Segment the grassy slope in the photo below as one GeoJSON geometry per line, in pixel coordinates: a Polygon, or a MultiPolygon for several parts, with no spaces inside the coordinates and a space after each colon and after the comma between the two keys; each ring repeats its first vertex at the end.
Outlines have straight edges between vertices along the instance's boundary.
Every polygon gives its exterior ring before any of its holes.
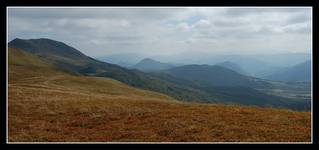
{"type": "Polygon", "coordinates": [[[178,102],[168,96],[159,93],[136,89],[111,79],[106,78],[77,76],[61,72],[50,65],[45,63],[35,56],[15,49],[9,49],[9,141],[310,141],[310,112],[296,112],[282,109],[265,109],[254,107],[232,106],[178,102]]]}

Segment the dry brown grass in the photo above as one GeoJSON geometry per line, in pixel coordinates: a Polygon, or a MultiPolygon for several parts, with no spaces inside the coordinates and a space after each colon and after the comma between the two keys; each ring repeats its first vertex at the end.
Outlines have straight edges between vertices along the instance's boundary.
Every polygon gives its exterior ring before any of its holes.
{"type": "Polygon", "coordinates": [[[166,100],[161,97],[136,94],[126,94],[113,92],[105,93],[91,91],[87,92],[69,87],[64,90],[57,86],[53,86],[38,83],[38,85],[22,83],[22,84],[9,85],[9,140],[12,141],[310,141],[310,112],[296,112],[287,110],[255,108],[251,107],[188,103],[183,103],[174,101],[166,100]]]}
{"type": "Polygon", "coordinates": [[[115,141],[176,141],[180,142],[187,141],[216,142],[253,141],[294,142],[311,142],[311,117],[310,112],[298,112],[282,109],[269,109],[254,107],[191,103],[185,103],[179,102],[168,96],[159,93],[136,89],[111,79],[92,77],[75,76],[55,71],[44,71],[39,68],[33,69],[18,65],[10,65],[9,70],[9,142],[61,141],[92,141],[96,142],[115,141]]]}

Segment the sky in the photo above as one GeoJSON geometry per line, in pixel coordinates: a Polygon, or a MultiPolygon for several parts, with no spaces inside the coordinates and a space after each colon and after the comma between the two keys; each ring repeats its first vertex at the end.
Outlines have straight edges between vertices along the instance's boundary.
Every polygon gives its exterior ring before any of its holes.
{"type": "Polygon", "coordinates": [[[272,7],[201,7],[174,7],[170,8],[160,7],[135,7],[131,8],[125,7],[83,8],[26,8],[12,7],[8,9],[8,36],[10,41],[16,38],[28,39],[41,38],[48,38],[66,43],[71,46],[92,57],[97,57],[116,54],[135,53],[139,54],[167,56],[172,55],[192,53],[213,54],[262,54],[297,53],[310,53],[312,44],[311,41],[312,16],[311,15],[312,11],[310,7],[282,7],[278,8],[272,7]]]}

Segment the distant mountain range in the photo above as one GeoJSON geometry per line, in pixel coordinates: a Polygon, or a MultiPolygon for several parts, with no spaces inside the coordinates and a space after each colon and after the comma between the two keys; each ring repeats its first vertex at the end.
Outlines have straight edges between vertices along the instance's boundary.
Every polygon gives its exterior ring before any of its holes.
{"type": "Polygon", "coordinates": [[[164,63],[148,58],[146,58],[142,60],[130,68],[134,68],[142,71],[157,71],[169,69],[175,67],[175,66],[168,63],[164,63]]]}
{"type": "Polygon", "coordinates": [[[169,69],[164,71],[165,72],[171,75],[185,79],[192,80],[198,82],[202,85],[206,85],[218,87],[250,87],[267,86],[267,83],[262,81],[258,82],[250,77],[242,75],[230,69],[222,67],[218,65],[211,66],[209,65],[184,65],[186,66],[182,66],[169,69]]]}
{"type": "Polygon", "coordinates": [[[113,54],[105,56],[101,56],[96,58],[98,60],[105,62],[119,65],[123,67],[130,67],[137,63],[138,62],[142,59],[143,59],[143,57],[137,54],[133,53],[127,53],[125,54],[113,54]]]}
{"type": "Polygon", "coordinates": [[[151,58],[156,60],[160,62],[168,62],[173,65],[178,66],[186,65],[191,64],[206,64],[213,65],[226,62],[223,67],[225,67],[233,70],[239,73],[260,78],[273,74],[284,69],[289,66],[298,64],[310,59],[312,54],[304,53],[288,53],[274,54],[262,55],[264,54],[248,55],[231,54],[225,55],[218,55],[202,53],[195,51],[186,53],[167,55],[162,55],[146,56],[143,54],[132,53],[114,54],[96,58],[99,60],[129,68],[135,65],[141,60],[145,58],[151,58]],[[231,63],[241,68],[245,72],[243,73],[238,70],[234,70],[235,68],[228,68],[230,67],[227,63],[231,63]]]}
{"type": "Polygon", "coordinates": [[[311,80],[311,61],[309,60],[302,63],[295,65],[291,67],[286,67],[288,68],[283,69],[272,74],[264,77],[266,79],[278,81],[291,82],[302,81],[306,81],[310,82],[311,80]]]}
{"type": "Polygon", "coordinates": [[[242,68],[248,75],[256,77],[263,77],[274,73],[284,68],[289,66],[298,64],[310,59],[312,54],[304,53],[293,53],[271,54],[266,55],[260,54],[253,55],[243,54],[244,55],[238,54],[215,54],[203,53],[196,51],[189,51],[182,53],[162,56],[158,55],[151,58],[156,58],[156,60],[163,62],[170,62],[170,64],[186,64],[184,65],[191,64],[206,64],[213,65],[224,62],[230,62],[235,64],[242,68]]]}
{"type": "Polygon", "coordinates": [[[250,105],[255,105],[265,107],[284,107],[294,109],[308,109],[309,102],[280,96],[269,93],[265,93],[258,89],[271,89],[277,83],[243,75],[232,70],[220,66],[200,65],[188,65],[176,67],[163,63],[148,59],[141,62],[142,66],[147,69],[155,68],[162,71],[156,72],[151,72],[147,73],[134,69],[129,69],[116,65],[96,60],[83,54],[78,50],[67,45],[61,42],[48,39],[32,39],[28,40],[20,39],[13,39],[9,44],[9,48],[14,48],[19,49],[41,58],[49,64],[54,66],[59,69],[70,73],[90,76],[109,77],[127,84],[134,87],[163,93],[180,100],[189,101],[224,103],[230,103],[250,105]],[[151,68],[147,65],[150,64],[151,68]]]}
{"type": "Polygon", "coordinates": [[[229,61],[224,61],[226,62],[217,63],[216,65],[226,68],[227,68],[243,75],[249,75],[247,72],[238,65],[236,65],[236,64],[229,61]]]}

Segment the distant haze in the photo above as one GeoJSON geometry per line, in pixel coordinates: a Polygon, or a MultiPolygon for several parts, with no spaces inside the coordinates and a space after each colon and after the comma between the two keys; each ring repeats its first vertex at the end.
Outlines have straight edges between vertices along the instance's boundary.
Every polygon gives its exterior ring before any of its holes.
{"type": "Polygon", "coordinates": [[[109,7],[101,8],[24,8],[14,7],[8,9],[8,24],[9,40],[16,38],[48,38],[62,41],[80,50],[84,53],[93,57],[97,57],[115,54],[121,54],[134,53],[147,56],[176,56],[197,54],[267,54],[290,53],[310,53],[311,49],[311,15],[312,11],[310,7],[282,7],[278,8],[272,7],[265,8],[251,7],[230,8],[224,7],[206,7],[202,8],[196,7],[166,8],[161,7],[157,8],[126,7],[114,8],[109,7]]]}

